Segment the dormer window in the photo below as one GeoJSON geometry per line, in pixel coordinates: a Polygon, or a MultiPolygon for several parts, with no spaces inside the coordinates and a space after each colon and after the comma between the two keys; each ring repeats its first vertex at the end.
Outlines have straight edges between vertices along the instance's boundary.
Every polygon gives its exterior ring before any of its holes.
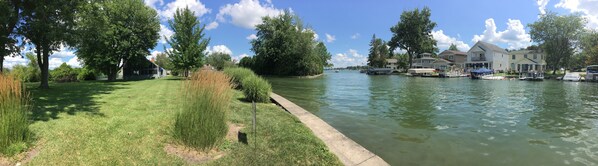
{"type": "Polygon", "coordinates": [[[512,55],[512,59],[516,59],[516,55],[512,55]]]}
{"type": "Polygon", "coordinates": [[[524,54],[524,58],[528,58],[527,54],[524,54]]]}

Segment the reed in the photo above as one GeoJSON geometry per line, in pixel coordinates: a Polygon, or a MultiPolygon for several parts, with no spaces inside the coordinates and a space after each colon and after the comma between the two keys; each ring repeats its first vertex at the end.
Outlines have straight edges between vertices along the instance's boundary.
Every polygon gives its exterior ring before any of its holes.
{"type": "Polygon", "coordinates": [[[257,102],[266,103],[270,101],[271,86],[268,81],[258,76],[252,76],[245,78],[242,82],[242,90],[248,101],[253,101],[257,102]]]}
{"type": "Polygon", "coordinates": [[[183,83],[182,99],[183,99],[180,112],[177,114],[174,127],[174,138],[177,139],[187,146],[200,150],[209,150],[215,147],[218,143],[222,141],[228,130],[226,122],[227,110],[231,101],[232,90],[229,77],[221,72],[217,72],[202,70],[191,75],[190,80],[183,83]]]}
{"type": "Polygon", "coordinates": [[[0,73],[0,153],[10,156],[23,150],[22,145],[27,142],[30,137],[28,115],[31,107],[29,105],[29,96],[25,91],[24,85],[14,77],[9,75],[4,75],[0,73]]]}
{"type": "Polygon", "coordinates": [[[245,68],[240,67],[238,68],[225,68],[224,71],[225,74],[231,77],[231,80],[235,87],[235,88],[240,89],[242,88],[242,82],[244,79],[249,77],[256,76],[254,72],[252,70],[245,68]]]}

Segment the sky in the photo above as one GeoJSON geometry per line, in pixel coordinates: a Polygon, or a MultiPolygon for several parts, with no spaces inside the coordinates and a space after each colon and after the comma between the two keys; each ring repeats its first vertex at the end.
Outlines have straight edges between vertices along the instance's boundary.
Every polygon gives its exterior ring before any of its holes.
{"type": "MultiPolygon", "coordinates": [[[[289,10],[300,17],[307,26],[316,32],[317,40],[324,42],[332,56],[331,62],[337,67],[342,67],[366,64],[369,45],[372,35],[387,41],[393,36],[389,28],[399,23],[401,12],[429,6],[431,10],[431,20],[438,24],[432,32],[433,38],[437,40],[437,45],[440,51],[447,50],[451,43],[456,44],[459,49],[465,52],[478,41],[485,41],[509,49],[517,49],[534,44],[531,40],[527,25],[536,21],[541,14],[551,11],[561,14],[578,13],[587,20],[586,29],[598,29],[598,0],[485,0],[481,1],[465,0],[440,1],[436,0],[379,0],[373,1],[359,0],[304,0],[300,1],[288,0],[143,0],[146,5],[156,10],[161,23],[160,34],[160,39],[148,58],[157,54],[169,48],[165,41],[173,34],[167,22],[178,8],[189,7],[199,19],[201,24],[206,26],[205,35],[211,39],[207,52],[221,52],[230,54],[236,60],[246,56],[253,56],[250,41],[255,38],[254,26],[260,23],[263,16],[276,16],[285,10],[289,10]]],[[[54,52],[50,57],[50,69],[54,68],[65,62],[74,67],[81,67],[73,49],[63,45],[60,50],[54,52]]],[[[7,57],[3,66],[10,68],[17,64],[25,64],[29,61],[20,57],[7,57]]],[[[24,50],[23,53],[31,50],[24,50]]]]}

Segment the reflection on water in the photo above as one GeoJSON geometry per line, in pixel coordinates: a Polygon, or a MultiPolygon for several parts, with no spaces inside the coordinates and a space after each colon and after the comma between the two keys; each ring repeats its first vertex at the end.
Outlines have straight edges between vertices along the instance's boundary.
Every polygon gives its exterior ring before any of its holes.
{"type": "Polygon", "coordinates": [[[444,79],[395,76],[369,76],[351,71],[342,71],[338,73],[328,73],[323,77],[314,79],[268,78],[273,85],[274,91],[310,111],[368,149],[377,154],[393,165],[580,165],[598,165],[598,84],[549,81],[540,82],[471,80],[464,78],[444,79]]]}

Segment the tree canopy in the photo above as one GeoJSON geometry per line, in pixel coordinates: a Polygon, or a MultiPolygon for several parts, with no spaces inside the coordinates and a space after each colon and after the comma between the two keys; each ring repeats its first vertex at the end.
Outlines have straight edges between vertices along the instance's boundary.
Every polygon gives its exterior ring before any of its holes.
{"type": "Polygon", "coordinates": [[[550,12],[541,16],[538,21],[528,25],[530,28],[530,34],[533,41],[539,44],[546,53],[546,61],[548,66],[552,67],[554,74],[558,68],[563,67],[568,68],[569,61],[574,52],[577,44],[575,42],[579,40],[582,33],[585,22],[580,16],[576,14],[560,16],[553,12],[550,12]]]}
{"type": "Polygon", "coordinates": [[[434,53],[438,52],[438,48],[436,46],[436,40],[433,39],[431,32],[437,24],[430,19],[431,14],[431,10],[427,6],[422,10],[417,9],[410,11],[405,11],[401,14],[399,22],[394,26],[389,29],[394,34],[388,44],[391,52],[398,48],[402,49],[406,51],[409,57],[409,68],[412,64],[413,57],[422,53],[434,53]]]}
{"type": "Polygon", "coordinates": [[[159,66],[167,70],[171,70],[173,69],[171,60],[170,59],[167,55],[168,54],[162,53],[160,53],[156,55],[155,63],[159,66]]]}
{"type": "Polygon", "coordinates": [[[250,60],[241,61],[242,63],[250,61],[252,65],[251,67],[256,73],[260,74],[290,76],[301,76],[322,74],[324,66],[330,65],[328,62],[331,56],[323,42],[314,41],[314,32],[310,29],[306,28],[298,16],[294,15],[286,10],[283,14],[273,17],[264,17],[262,23],[256,26],[257,38],[251,41],[252,46],[252,50],[256,55],[250,60]]]}
{"type": "Polygon", "coordinates": [[[20,12],[18,11],[22,9],[22,0],[0,0],[0,12],[3,14],[0,14],[0,73],[3,69],[3,65],[4,57],[12,54],[18,51],[18,48],[16,44],[17,29],[18,23],[20,19],[20,12]]]}
{"type": "Polygon", "coordinates": [[[454,43],[451,43],[451,44],[448,50],[456,51],[460,51],[454,43]]]}
{"type": "Polygon", "coordinates": [[[206,25],[200,26],[200,22],[193,12],[188,7],[183,9],[177,9],[172,20],[167,21],[174,32],[174,35],[167,42],[172,48],[171,50],[165,49],[172,62],[173,68],[183,71],[186,78],[189,70],[201,67],[203,64],[203,60],[205,56],[205,51],[210,40],[209,38],[205,39],[203,34],[206,25]]]}
{"type": "Polygon", "coordinates": [[[206,63],[211,65],[217,69],[220,70],[224,69],[225,67],[229,67],[234,65],[229,54],[220,52],[212,52],[206,59],[206,63]]]}
{"type": "Polygon", "coordinates": [[[368,66],[372,67],[376,67],[379,68],[384,67],[385,63],[386,63],[386,59],[390,58],[391,56],[386,42],[379,38],[377,38],[374,34],[370,43],[370,47],[368,57],[368,66]]]}
{"type": "Polygon", "coordinates": [[[594,30],[595,31],[590,31],[585,34],[581,39],[580,45],[583,50],[582,54],[585,65],[594,65],[598,64],[598,32],[594,30]]]}
{"type": "Polygon", "coordinates": [[[118,72],[122,68],[137,62],[142,57],[149,55],[149,50],[154,48],[159,38],[158,32],[160,28],[156,11],[146,5],[140,0],[106,0],[104,1],[95,1],[86,5],[81,13],[81,17],[77,33],[77,39],[73,44],[77,49],[77,55],[84,65],[108,75],[108,80],[115,80],[118,72]]]}

